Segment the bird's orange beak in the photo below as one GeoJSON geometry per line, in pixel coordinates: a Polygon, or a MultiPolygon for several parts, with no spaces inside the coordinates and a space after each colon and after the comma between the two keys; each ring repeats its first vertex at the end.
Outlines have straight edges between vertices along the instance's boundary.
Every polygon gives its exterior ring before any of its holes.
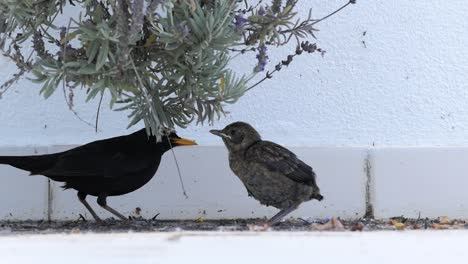
{"type": "Polygon", "coordinates": [[[181,138],[173,138],[171,139],[171,143],[172,143],[179,146],[185,146],[196,145],[198,144],[194,141],[189,139],[181,138]]]}

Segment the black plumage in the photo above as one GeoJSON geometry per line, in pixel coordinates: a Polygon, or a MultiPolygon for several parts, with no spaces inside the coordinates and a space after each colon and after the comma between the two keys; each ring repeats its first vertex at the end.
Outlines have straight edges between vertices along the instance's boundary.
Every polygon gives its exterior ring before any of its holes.
{"type": "Polygon", "coordinates": [[[221,130],[211,130],[210,132],[221,137],[229,152],[229,163],[232,170],[239,178],[245,186],[249,195],[258,200],[261,204],[278,208],[280,212],[271,218],[268,222],[269,225],[273,225],[279,221],[285,216],[297,208],[302,202],[314,199],[321,201],[324,197],[320,194],[320,190],[316,183],[316,176],[312,168],[296,157],[296,155],[287,149],[275,143],[263,140],[256,130],[248,124],[243,122],[236,122],[227,126],[221,130]]]}
{"type": "Polygon", "coordinates": [[[64,189],[74,189],[78,191],[78,197],[96,220],[100,222],[100,219],[85,199],[87,195],[98,196],[97,203],[102,207],[123,220],[128,219],[107,205],[106,197],[122,195],[137,190],[148,182],[155,174],[159,166],[162,155],[173,147],[184,145],[197,145],[194,141],[178,137],[173,131],[162,137],[161,142],[157,142],[155,136],[148,136],[144,128],[134,133],[127,135],[92,142],[63,152],[43,155],[21,156],[0,156],[0,164],[7,164],[23,170],[29,171],[32,175],[42,175],[59,182],[64,182],[64,189]]]}

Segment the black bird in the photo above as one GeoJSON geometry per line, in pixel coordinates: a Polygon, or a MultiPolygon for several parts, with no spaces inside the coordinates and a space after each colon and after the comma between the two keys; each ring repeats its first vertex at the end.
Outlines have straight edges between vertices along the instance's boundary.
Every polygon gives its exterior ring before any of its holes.
{"type": "Polygon", "coordinates": [[[155,174],[158,168],[163,154],[174,146],[197,145],[194,141],[178,137],[173,131],[162,137],[161,143],[157,141],[155,136],[148,136],[144,128],[131,134],[92,142],[63,152],[43,155],[21,156],[0,156],[0,164],[7,164],[23,170],[29,171],[31,175],[42,175],[59,182],[64,182],[64,189],[74,189],[78,191],[78,198],[89,211],[96,221],[102,221],[91,207],[86,200],[87,195],[97,196],[97,202],[101,207],[123,220],[128,220],[127,218],[109,206],[106,200],[108,196],[119,196],[137,190],[148,182],[155,174]]]}
{"type": "Polygon", "coordinates": [[[280,211],[268,221],[267,226],[271,226],[279,222],[281,219],[294,210],[303,202],[313,199],[322,200],[323,196],[320,194],[320,190],[316,183],[316,176],[312,168],[297,158],[295,154],[283,147],[272,142],[262,140],[258,132],[249,124],[242,122],[235,122],[220,130],[210,130],[211,133],[221,137],[229,152],[229,163],[232,170],[239,178],[245,186],[249,195],[258,200],[262,205],[277,207],[280,211]]]}

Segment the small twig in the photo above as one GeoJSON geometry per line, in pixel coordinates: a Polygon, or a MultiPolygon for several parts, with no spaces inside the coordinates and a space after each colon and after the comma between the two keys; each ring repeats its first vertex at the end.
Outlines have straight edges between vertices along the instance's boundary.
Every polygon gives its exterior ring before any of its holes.
{"type": "Polygon", "coordinates": [[[260,80],[245,90],[246,92],[250,90],[266,80],[267,79],[268,79],[272,78],[272,74],[278,71],[276,69],[271,72],[268,71],[265,76],[265,77],[260,80]]]}
{"type": "MultiPolygon", "coordinates": [[[[74,115],[77,119],[89,126],[93,128],[94,128],[94,125],[91,123],[83,119],[74,109],[70,108],[69,109],[74,115]]],[[[67,98],[65,87],[65,85],[61,88],[63,88],[63,92],[64,98],[68,106],[70,107],[70,105],[67,98]]]]}
{"type": "Polygon", "coordinates": [[[312,224],[312,223],[302,218],[297,218],[297,219],[302,221],[308,225],[312,224]]]}
{"type": "Polygon", "coordinates": [[[129,59],[136,76],[139,83],[143,90],[144,97],[148,105],[148,110],[153,117],[154,117],[155,113],[154,112],[154,106],[151,101],[150,99],[151,91],[148,91],[148,90],[144,84],[136,67],[133,59],[131,55],[129,55],[129,59]]]}
{"type": "MultiPolygon", "coordinates": [[[[87,121],[80,117],[76,111],[74,110],[72,105],[69,101],[66,94],[66,83],[65,85],[66,80],[66,76],[67,74],[66,69],[65,67],[64,72],[62,84],[63,94],[66,102],[68,106],[70,111],[81,121],[86,124],[92,127],[95,127],[91,123],[87,121]]],[[[66,56],[66,52],[67,42],[66,40],[63,45],[64,52],[63,50],[63,57],[65,61],[66,56]]],[[[69,29],[72,21],[73,20],[69,19],[68,27],[67,28],[66,35],[67,37],[69,33],[69,29]]]]}
{"type": "Polygon", "coordinates": [[[101,95],[97,110],[95,124],[95,131],[97,134],[98,130],[98,125],[100,110],[103,98],[104,93],[101,93],[101,95]]]}
{"type": "Polygon", "coordinates": [[[234,52],[241,52],[239,53],[243,54],[247,52],[256,51],[256,48],[254,47],[250,48],[238,49],[232,48],[228,48],[229,51],[234,52]]]}
{"type": "Polygon", "coordinates": [[[82,221],[87,222],[86,218],[81,214],[79,214],[79,219],[84,220],[82,221]]]}
{"type": "Polygon", "coordinates": [[[154,217],[151,218],[152,221],[155,221],[156,219],[160,214],[161,213],[157,213],[154,217]]]}
{"type": "Polygon", "coordinates": [[[244,1],[244,3],[247,9],[240,9],[234,11],[238,13],[242,13],[244,14],[250,12],[251,12],[259,6],[263,1],[264,0],[259,0],[255,6],[249,6],[247,1],[244,1]]]}
{"type": "MultiPolygon", "coordinates": [[[[46,34],[47,32],[52,24],[53,24],[59,13],[60,12],[57,12],[52,19],[49,25],[48,24],[45,30],[43,28],[43,32],[44,30],[46,34]]],[[[33,49],[30,53],[27,59],[26,58],[26,62],[29,62],[30,61],[35,50],[33,49]]]]}
{"type": "Polygon", "coordinates": [[[168,136],[168,141],[171,148],[171,151],[173,155],[178,173],[179,178],[181,185],[182,190],[184,195],[187,200],[188,196],[188,194],[187,196],[186,191],[181,174],[180,168],[174,151],[173,148],[171,141],[170,140],[168,136]]]}
{"type": "MultiPolygon", "coordinates": [[[[355,4],[357,0],[350,0],[345,4],[333,12],[320,19],[315,20],[311,18],[311,12],[309,12],[309,16],[308,20],[304,21],[290,29],[279,31],[280,34],[284,34],[291,33],[288,38],[286,42],[287,44],[293,35],[293,32],[297,30],[302,27],[306,26],[309,22],[314,21],[308,25],[310,26],[310,27],[334,15],[339,12],[346,7],[351,4],[355,4]]],[[[311,33],[314,38],[316,37],[311,33]]]]}
{"type": "Polygon", "coordinates": [[[313,22],[311,25],[314,25],[324,20],[325,20],[330,17],[337,13],[346,7],[351,4],[355,4],[356,2],[356,0],[349,0],[348,3],[344,4],[344,5],[333,12],[322,18],[318,20],[313,22]]]}

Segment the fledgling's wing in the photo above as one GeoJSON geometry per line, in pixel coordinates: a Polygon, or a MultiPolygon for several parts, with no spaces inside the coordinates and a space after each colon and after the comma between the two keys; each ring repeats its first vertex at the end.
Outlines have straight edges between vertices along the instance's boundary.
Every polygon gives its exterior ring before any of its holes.
{"type": "Polygon", "coordinates": [[[261,141],[251,146],[247,151],[246,155],[246,159],[253,162],[257,162],[263,165],[271,171],[279,172],[297,182],[312,186],[316,186],[316,176],[312,168],[296,157],[296,155],[287,149],[275,143],[267,141],[261,141]]]}

